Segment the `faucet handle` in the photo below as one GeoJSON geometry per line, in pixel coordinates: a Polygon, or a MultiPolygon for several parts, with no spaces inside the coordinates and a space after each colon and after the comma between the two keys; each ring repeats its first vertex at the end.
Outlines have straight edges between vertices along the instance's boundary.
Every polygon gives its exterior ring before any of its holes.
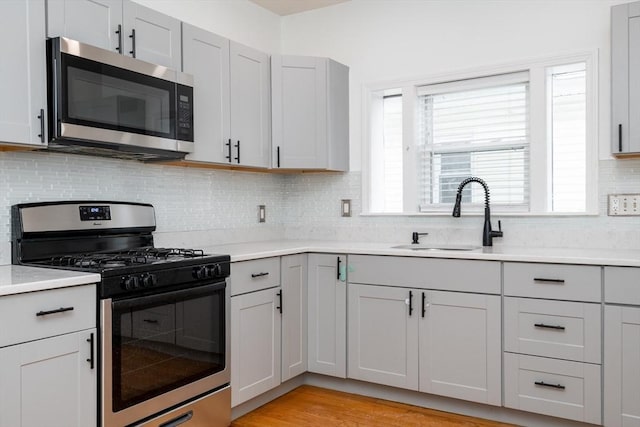
{"type": "Polygon", "coordinates": [[[498,231],[496,231],[492,230],[491,233],[492,237],[503,237],[503,233],[501,227],[501,222],[499,219],[498,224],[498,231]]]}

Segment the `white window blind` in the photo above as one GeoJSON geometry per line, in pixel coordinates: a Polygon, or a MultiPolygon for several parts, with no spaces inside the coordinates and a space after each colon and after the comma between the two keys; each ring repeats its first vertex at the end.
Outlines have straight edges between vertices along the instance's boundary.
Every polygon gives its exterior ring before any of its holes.
{"type": "MultiPolygon", "coordinates": [[[[529,189],[529,118],[528,73],[515,73],[506,75],[419,87],[418,92],[418,146],[419,150],[418,167],[419,174],[418,181],[420,210],[425,211],[449,209],[455,200],[455,194],[459,183],[466,177],[477,176],[486,181],[491,191],[491,206],[502,205],[502,209],[527,210],[529,189]]],[[[470,185],[465,188],[462,201],[481,205],[484,201],[484,192],[480,186],[470,185]]]]}
{"type": "Polygon", "coordinates": [[[391,95],[383,97],[383,116],[384,176],[384,186],[383,190],[384,200],[384,211],[389,212],[402,212],[403,208],[403,181],[402,136],[402,95],[391,95]]]}

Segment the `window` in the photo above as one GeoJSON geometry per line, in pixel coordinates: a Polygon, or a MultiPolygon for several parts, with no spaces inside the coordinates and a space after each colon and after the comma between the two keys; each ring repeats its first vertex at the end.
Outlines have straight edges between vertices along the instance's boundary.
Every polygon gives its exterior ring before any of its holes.
{"type": "MultiPolygon", "coordinates": [[[[476,176],[485,180],[490,188],[492,212],[501,213],[530,214],[578,214],[593,213],[597,206],[597,199],[593,179],[589,179],[595,172],[592,135],[596,135],[593,114],[593,64],[592,55],[581,55],[571,58],[542,62],[482,76],[399,84],[400,89],[377,89],[370,92],[370,126],[368,174],[365,180],[365,203],[370,213],[451,213],[459,183],[467,177],[476,176]]],[[[464,212],[482,211],[485,191],[479,186],[469,185],[463,190],[464,212]]]]}

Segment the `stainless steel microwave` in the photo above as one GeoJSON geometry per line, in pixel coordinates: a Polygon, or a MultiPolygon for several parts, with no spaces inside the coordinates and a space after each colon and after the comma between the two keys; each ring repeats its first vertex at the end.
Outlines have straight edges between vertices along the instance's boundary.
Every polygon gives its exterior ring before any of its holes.
{"type": "Polygon", "coordinates": [[[193,150],[193,76],[62,37],[47,39],[48,116],[49,150],[143,160],[180,159],[193,150]]]}

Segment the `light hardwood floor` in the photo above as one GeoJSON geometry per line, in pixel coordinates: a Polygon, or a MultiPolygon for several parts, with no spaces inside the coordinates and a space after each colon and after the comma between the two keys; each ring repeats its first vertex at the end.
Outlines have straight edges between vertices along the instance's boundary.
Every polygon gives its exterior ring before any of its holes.
{"type": "Polygon", "coordinates": [[[488,427],[511,426],[506,424],[452,414],[394,402],[345,393],[304,385],[277,399],[234,421],[231,427],[296,427],[307,426],[330,427],[336,426],[389,427],[455,427],[459,426],[470,427],[488,427]]]}

